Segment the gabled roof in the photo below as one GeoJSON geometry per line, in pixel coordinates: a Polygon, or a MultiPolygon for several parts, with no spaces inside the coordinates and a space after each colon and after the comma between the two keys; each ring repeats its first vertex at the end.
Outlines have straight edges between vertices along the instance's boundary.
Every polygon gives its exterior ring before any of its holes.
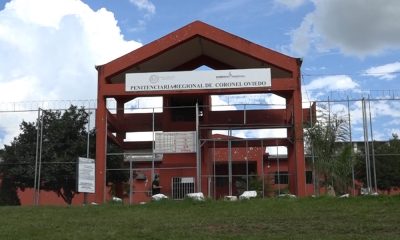
{"type": "Polygon", "coordinates": [[[200,21],[195,21],[161,38],[139,48],[108,63],[97,68],[102,70],[104,75],[108,81],[117,83],[123,82],[126,73],[141,72],[154,72],[169,71],[192,70],[204,65],[214,69],[258,68],[269,67],[272,69],[272,78],[286,78],[291,77],[293,73],[299,66],[300,62],[299,60],[261,46],[200,21]]]}

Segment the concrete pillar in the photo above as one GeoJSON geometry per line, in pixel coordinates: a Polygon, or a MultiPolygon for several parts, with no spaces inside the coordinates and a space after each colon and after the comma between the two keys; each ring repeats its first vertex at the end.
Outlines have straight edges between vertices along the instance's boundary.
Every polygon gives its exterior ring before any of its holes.
{"type": "Polygon", "coordinates": [[[288,128],[288,137],[292,142],[288,147],[288,160],[289,182],[289,188],[290,192],[298,196],[306,196],[305,173],[304,144],[302,110],[302,105],[301,94],[299,90],[295,90],[292,95],[292,96],[287,99],[287,105],[288,111],[292,111],[291,118],[292,128],[288,128]]]}
{"type": "Polygon", "coordinates": [[[106,124],[107,119],[106,115],[107,113],[106,104],[106,100],[103,95],[100,82],[105,82],[105,80],[102,76],[101,68],[98,69],[99,75],[99,84],[97,105],[96,114],[96,163],[95,161],[96,166],[95,181],[96,181],[95,186],[95,199],[96,203],[104,203],[105,201],[106,174],[106,154],[107,122],[106,124]]]}
{"type": "MultiPolygon", "coordinates": [[[[118,99],[116,99],[117,103],[117,109],[116,111],[117,115],[117,119],[118,123],[122,123],[124,118],[124,103],[122,100],[118,99]]],[[[126,133],[124,129],[122,129],[122,126],[118,126],[120,127],[116,128],[120,130],[117,133],[116,137],[118,141],[118,142],[122,144],[126,136],[126,133]]]]}

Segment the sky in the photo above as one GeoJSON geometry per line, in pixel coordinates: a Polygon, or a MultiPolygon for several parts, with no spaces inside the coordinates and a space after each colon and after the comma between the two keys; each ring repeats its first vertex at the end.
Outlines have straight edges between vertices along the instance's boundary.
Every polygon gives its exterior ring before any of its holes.
{"type": "MultiPolygon", "coordinates": [[[[0,110],[9,107],[9,103],[28,103],[40,101],[82,99],[96,99],[97,81],[96,65],[103,64],[161,37],[194,21],[199,20],[263,46],[293,57],[303,58],[302,75],[303,101],[332,98],[355,97],[371,92],[378,98],[388,95],[400,98],[400,1],[396,0],[206,0],[199,1],[176,0],[0,0],[0,110]]],[[[390,138],[392,133],[400,134],[400,101],[379,100],[371,102],[371,117],[375,127],[374,138],[384,140],[390,138]]],[[[17,135],[19,118],[33,120],[34,116],[24,113],[0,113],[0,147],[17,135]]],[[[362,126],[361,102],[353,102],[350,107],[355,138],[361,139],[362,126]]],[[[347,102],[334,102],[330,109],[347,111],[347,102]]]]}

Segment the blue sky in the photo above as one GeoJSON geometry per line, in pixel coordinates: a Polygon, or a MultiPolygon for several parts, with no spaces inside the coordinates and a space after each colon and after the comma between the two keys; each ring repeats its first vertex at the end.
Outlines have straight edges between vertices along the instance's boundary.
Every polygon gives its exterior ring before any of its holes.
{"type": "MultiPolygon", "coordinates": [[[[163,36],[195,20],[200,20],[261,45],[294,57],[300,57],[304,60],[302,68],[303,78],[304,100],[321,98],[325,99],[331,91],[356,95],[365,90],[392,90],[399,98],[400,62],[400,1],[396,0],[231,0],[205,0],[201,1],[173,0],[16,0],[8,1],[0,0],[0,103],[70,99],[96,99],[97,82],[95,65],[102,64],[163,36]]],[[[400,133],[400,101],[382,101],[371,104],[373,121],[380,126],[380,131],[376,133],[377,138],[387,139],[394,132],[400,133]]],[[[12,117],[3,117],[0,123],[0,143],[7,142],[19,127],[9,125],[19,121],[12,117]]],[[[351,108],[354,119],[355,129],[359,128],[361,116],[360,106],[354,104],[351,108]]],[[[344,104],[338,104],[332,108],[342,109],[344,104]]]]}

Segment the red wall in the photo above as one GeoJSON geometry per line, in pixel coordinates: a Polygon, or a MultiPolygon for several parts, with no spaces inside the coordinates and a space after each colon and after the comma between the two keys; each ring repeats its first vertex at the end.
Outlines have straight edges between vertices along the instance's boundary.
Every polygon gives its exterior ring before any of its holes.
{"type": "MultiPolygon", "coordinates": [[[[60,206],[67,205],[62,198],[63,197],[59,197],[56,193],[47,191],[40,191],[39,204],[40,205],[55,205],[60,206]]],[[[33,200],[34,193],[33,189],[29,188],[28,188],[23,191],[22,190],[18,190],[18,195],[20,199],[21,205],[34,205],[33,200]]],[[[82,205],[83,203],[83,194],[79,193],[81,194],[76,194],[74,198],[73,197],[72,205],[82,205]]],[[[94,202],[94,194],[88,194],[88,203],[94,202]]]]}

